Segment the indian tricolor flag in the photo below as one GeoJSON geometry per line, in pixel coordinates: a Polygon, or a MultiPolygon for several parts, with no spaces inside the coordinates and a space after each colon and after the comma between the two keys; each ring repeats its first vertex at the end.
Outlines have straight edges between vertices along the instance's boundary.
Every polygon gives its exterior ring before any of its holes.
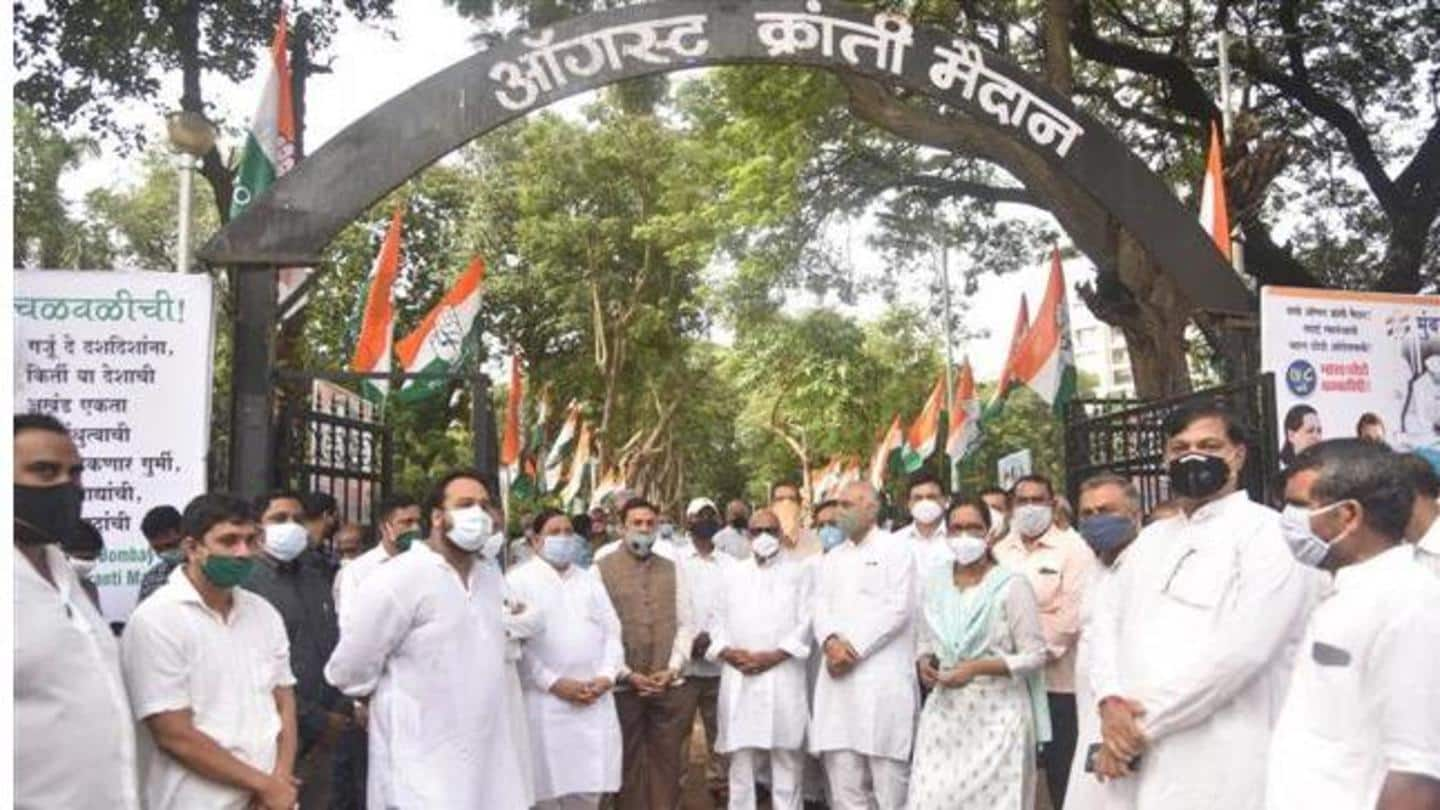
{"type": "Polygon", "coordinates": [[[232,219],[238,216],[279,177],[291,169],[295,162],[295,121],[290,68],[288,62],[286,14],[282,5],[270,52],[270,68],[259,105],[250,126],[235,180],[230,213],[232,219]]]}
{"type": "Polygon", "coordinates": [[[562,505],[568,506],[575,502],[583,485],[590,459],[592,440],[592,432],[590,426],[582,421],[577,442],[569,464],[568,480],[561,494],[562,505]]]}
{"type": "Polygon", "coordinates": [[[1210,141],[1200,203],[1200,225],[1211,237],[1219,251],[1228,261],[1232,260],[1232,249],[1230,225],[1224,179],[1221,143],[1218,127],[1212,120],[1210,141]]]}
{"type": "Polygon", "coordinates": [[[868,481],[878,490],[882,489],[888,472],[892,456],[899,451],[904,440],[899,413],[896,414],[878,443],[870,464],[868,481]]]}
{"type": "Polygon", "coordinates": [[[937,445],[941,413],[945,407],[944,374],[942,373],[933,387],[919,415],[910,427],[905,445],[902,451],[902,466],[905,472],[912,473],[920,469],[935,450],[937,445]]]}
{"type": "Polygon", "coordinates": [[[978,441],[980,408],[972,368],[967,358],[960,368],[956,377],[953,397],[953,409],[949,414],[946,452],[952,463],[960,463],[978,441]]]}
{"type": "Polygon", "coordinates": [[[552,493],[564,479],[566,454],[570,453],[579,434],[581,419],[579,403],[572,400],[567,409],[567,416],[558,435],[547,451],[543,466],[544,485],[543,490],[552,493]]]}
{"type": "MultiPolygon", "coordinates": [[[[394,320],[393,285],[399,269],[399,254],[402,231],[403,209],[397,206],[387,233],[368,279],[359,333],[351,363],[351,370],[358,373],[390,373],[391,359],[394,320]]],[[[388,391],[388,379],[365,379],[361,385],[362,392],[369,398],[382,401],[388,391]]]]}
{"type": "Polygon", "coordinates": [[[989,401],[985,406],[982,413],[983,418],[992,418],[998,415],[1003,407],[1004,401],[1010,392],[1017,384],[1013,369],[1017,353],[1029,328],[1028,302],[1024,294],[1022,293],[1006,361],[998,381],[989,401]]]}
{"type": "Polygon", "coordinates": [[[511,486],[520,477],[523,445],[521,422],[521,411],[524,399],[524,384],[521,358],[517,350],[511,357],[507,404],[499,458],[501,468],[508,473],[511,486]]]}
{"type": "Polygon", "coordinates": [[[1059,413],[1076,391],[1076,371],[1069,327],[1068,310],[1064,278],[1059,254],[1057,249],[1052,250],[1051,269],[1046,291],[1035,321],[1021,345],[1014,360],[1014,372],[1017,379],[1032,390],[1059,413]]]}
{"type": "Polygon", "coordinates": [[[485,275],[485,263],[477,256],[452,287],[430,311],[416,329],[397,344],[396,353],[405,373],[424,376],[407,380],[397,394],[398,399],[408,402],[419,401],[448,388],[451,373],[460,368],[468,351],[470,334],[480,307],[481,286],[485,275]]]}

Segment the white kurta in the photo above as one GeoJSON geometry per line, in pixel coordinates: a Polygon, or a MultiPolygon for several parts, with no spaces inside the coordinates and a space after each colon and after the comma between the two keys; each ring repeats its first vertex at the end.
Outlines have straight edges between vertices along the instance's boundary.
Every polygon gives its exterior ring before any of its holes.
{"type": "Polygon", "coordinates": [[[1440,518],[1437,518],[1416,544],[1416,561],[1436,575],[1440,575],[1440,518]]]}
{"type": "MultiPolygon", "coordinates": [[[[543,629],[543,617],[537,608],[513,592],[507,582],[503,588],[502,621],[506,638],[505,671],[512,739],[519,752],[520,774],[525,791],[527,805],[536,802],[535,779],[531,757],[525,755],[530,749],[529,726],[519,671],[524,644],[543,629]]],[[[492,560],[485,564],[496,565],[492,560]]]]}
{"type": "Polygon", "coordinates": [[[333,592],[334,607],[338,617],[342,613],[361,583],[392,558],[385,548],[383,544],[378,544],[357,557],[350,564],[340,568],[334,579],[333,592]]]}
{"type": "Polygon", "coordinates": [[[910,547],[915,558],[917,588],[923,591],[925,583],[932,572],[953,563],[953,555],[946,544],[946,533],[943,524],[937,527],[930,537],[922,536],[918,524],[913,522],[894,534],[895,538],[906,542],[910,547]]]}
{"type": "MultiPolygon", "coordinates": [[[[676,564],[684,578],[689,601],[694,634],[709,633],[713,642],[719,615],[723,582],[726,572],[739,565],[739,561],[718,549],[713,550],[708,556],[702,556],[693,548],[679,550],[676,564]]],[[[682,673],[686,677],[715,678],[721,676],[721,666],[708,657],[688,660],[682,673]]]]}
{"type": "Polygon", "coordinates": [[[25,557],[13,553],[15,629],[13,653],[14,807],[20,810],[79,810],[95,806],[98,796],[104,806],[134,810],[140,803],[135,730],[121,672],[119,649],[111,630],[85,594],[79,580],[56,545],[42,548],[55,585],[45,580],[25,557]]]}
{"type": "Polygon", "coordinates": [[[749,676],[728,665],[723,666],[718,703],[718,725],[717,752],[728,753],[746,748],[799,750],[803,745],[808,719],[807,700],[807,661],[811,648],[810,642],[813,580],[809,566],[781,557],[762,567],[753,557],[729,567],[722,580],[718,613],[707,658],[718,662],[718,654],[727,647],[753,652],[784,651],[792,656],[764,673],[749,676]]]}
{"type": "Polygon", "coordinates": [[[1100,605],[1105,600],[1115,598],[1115,572],[1124,562],[1123,554],[1113,568],[1098,567],[1090,586],[1084,595],[1080,612],[1081,628],[1076,657],[1077,744],[1066,793],[1066,807],[1070,810],[1123,810],[1132,803],[1135,780],[1126,779],[1101,782],[1093,772],[1086,772],[1085,767],[1089,746],[1101,742],[1098,700],[1090,676],[1094,655],[1090,629],[1099,615],[1107,610],[1100,605]]]}
{"type": "Polygon", "coordinates": [[[824,640],[838,634],[852,645],[862,660],[849,672],[836,679],[822,664],[816,684],[808,744],[810,752],[851,751],[867,756],[909,761],[915,725],[918,687],[914,672],[915,644],[913,623],[916,611],[915,563],[911,549],[881,529],[874,528],[860,545],[846,541],[821,558],[814,599],[813,618],[817,655],[822,655],[824,640]]]}
{"type": "Polygon", "coordinates": [[[571,566],[561,573],[537,557],[511,570],[506,579],[515,595],[540,613],[543,628],[524,643],[521,668],[537,799],[542,801],[569,795],[618,791],[621,782],[622,738],[613,696],[610,692],[588,706],[577,706],[548,692],[560,677],[588,681],[600,676],[614,681],[624,662],[620,621],[597,573],[571,566]]]}
{"type": "Polygon", "coordinates": [[[419,543],[378,570],[361,584],[355,602],[342,617],[340,642],[325,669],[326,679],[350,697],[370,696],[368,803],[370,807],[427,810],[478,808],[516,810],[526,807],[525,788],[518,776],[521,762],[510,730],[508,690],[505,685],[505,638],[500,607],[503,581],[497,568],[476,559],[466,583],[444,558],[419,543]]]}
{"type": "Polygon", "coordinates": [[[1136,810],[1257,810],[1263,802],[1266,752],[1307,614],[1323,583],[1323,574],[1296,563],[1282,536],[1277,512],[1250,501],[1242,490],[1204,506],[1189,516],[1181,515],[1149,525],[1126,552],[1126,563],[1115,575],[1116,594],[1090,629],[1094,662],[1090,668],[1096,699],[1119,695],[1139,702],[1146,712],[1140,723],[1150,742],[1136,778],[1136,810]]]}
{"type": "Polygon", "coordinates": [[[1337,810],[1369,810],[1375,808],[1388,773],[1399,772],[1440,780],[1440,582],[1414,562],[1413,549],[1404,543],[1363,562],[1337,571],[1334,590],[1315,610],[1308,626],[1270,752],[1265,806],[1270,810],[1322,808],[1337,810]]]}

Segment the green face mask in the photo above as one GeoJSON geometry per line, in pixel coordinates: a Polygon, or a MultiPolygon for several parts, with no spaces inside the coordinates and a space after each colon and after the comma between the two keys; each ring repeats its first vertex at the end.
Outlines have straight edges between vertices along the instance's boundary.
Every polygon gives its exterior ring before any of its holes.
{"type": "Polygon", "coordinates": [[[410,530],[399,535],[395,540],[397,551],[402,553],[408,550],[414,543],[420,539],[420,533],[415,530],[410,530]]]}
{"type": "Polygon", "coordinates": [[[248,576],[254,564],[253,557],[224,556],[210,553],[202,565],[202,572],[209,581],[217,587],[226,589],[235,587],[242,583],[248,576]]]}

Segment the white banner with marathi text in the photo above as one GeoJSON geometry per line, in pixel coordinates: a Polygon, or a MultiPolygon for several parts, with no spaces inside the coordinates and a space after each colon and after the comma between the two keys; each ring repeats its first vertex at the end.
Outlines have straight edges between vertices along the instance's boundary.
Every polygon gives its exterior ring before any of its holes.
{"type": "Polygon", "coordinates": [[[1388,443],[1396,449],[1420,453],[1440,469],[1440,296],[1353,292],[1343,290],[1265,287],[1261,294],[1262,370],[1275,373],[1276,407],[1282,465],[1320,438],[1368,436],[1388,443]]]}
{"type": "Polygon", "coordinates": [[[15,411],[47,413],[66,423],[84,462],[84,515],[104,536],[105,551],[94,573],[104,614],[110,621],[124,621],[134,607],[141,578],[156,560],[139,528],[144,514],[154,506],[171,505],[182,511],[189,500],[205,491],[210,417],[213,333],[213,280],[205,274],[181,275],[175,273],[35,270],[15,272],[15,411]]]}

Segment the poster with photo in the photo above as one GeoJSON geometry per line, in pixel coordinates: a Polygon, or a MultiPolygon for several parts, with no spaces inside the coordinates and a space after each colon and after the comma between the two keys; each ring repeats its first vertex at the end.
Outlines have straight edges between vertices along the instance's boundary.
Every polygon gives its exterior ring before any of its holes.
{"type": "Polygon", "coordinates": [[[1383,440],[1397,449],[1418,452],[1440,470],[1440,296],[1353,292],[1341,290],[1265,287],[1261,293],[1262,369],[1275,373],[1281,466],[1285,465],[1299,452],[1323,438],[1358,437],[1383,440]]]}

